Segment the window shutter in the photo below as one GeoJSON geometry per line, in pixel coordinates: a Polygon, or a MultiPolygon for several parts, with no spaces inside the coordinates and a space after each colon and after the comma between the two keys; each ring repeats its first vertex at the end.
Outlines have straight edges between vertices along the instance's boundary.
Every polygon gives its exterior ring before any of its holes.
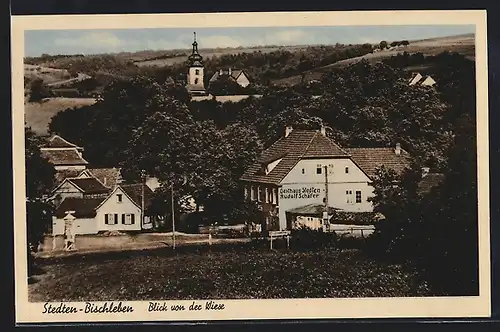
{"type": "Polygon", "coordinates": [[[105,216],[105,224],[109,224],[108,215],[108,214],[103,215],[105,216]]]}
{"type": "Polygon", "coordinates": [[[114,214],[114,224],[118,224],[118,214],[114,214]]]}
{"type": "Polygon", "coordinates": [[[131,224],[135,224],[135,214],[131,214],[131,224]]]}
{"type": "Polygon", "coordinates": [[[125,220],[126,216],[125,214],[122,214],[122,224],[125,224],[125,220]]]}

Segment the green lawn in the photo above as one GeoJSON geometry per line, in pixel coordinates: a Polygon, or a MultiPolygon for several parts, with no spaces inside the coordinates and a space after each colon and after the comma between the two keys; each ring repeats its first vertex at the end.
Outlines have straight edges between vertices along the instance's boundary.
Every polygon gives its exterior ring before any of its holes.
{"type": "Polygon", "coordinates": [[[171,248],[165,248],[143,251],[85,255],[47,259],[37,259],[37,266],[43,271],[34,277],[35,282],[29,284],[29,296],[31,302],[58,301],[150,300],[221,299],[307,298],[344,297],[399,297],[428,295],[425,287],[416,285],[414,274],[403,270],[400,266],[377,263],[365,257],[357,250],[324,249],[319,251],[301,252],[285,249],[271,250],[267,247],[256,248],[251,245],[231,245],[177,247],[175,254],[171,248]]]}

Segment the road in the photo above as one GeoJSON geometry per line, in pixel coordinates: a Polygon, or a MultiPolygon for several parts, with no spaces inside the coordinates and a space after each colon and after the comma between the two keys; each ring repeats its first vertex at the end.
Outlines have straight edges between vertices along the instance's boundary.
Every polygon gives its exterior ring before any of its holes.
{"type": "Polygon", "coordinates": [[[88,75],[83,73],[78,73],[78,75],[77,77],[61,81],[54,82],[47,84],[47,86],[52,87],[58,86],[71,83],[73,82],[80,81],[91,78],[92,77],[88,75]]]}

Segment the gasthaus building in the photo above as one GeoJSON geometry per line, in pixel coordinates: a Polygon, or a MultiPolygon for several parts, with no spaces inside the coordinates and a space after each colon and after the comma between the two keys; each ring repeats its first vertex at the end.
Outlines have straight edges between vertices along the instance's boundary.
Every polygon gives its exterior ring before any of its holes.
{"type": "Polygon", "coordinates": [[[393,147],[377,148],[342,148],[327,136],[324,127],[319,130],[300,130],[287,126],[283,136],[262,153],[253,165],[246,170],[242,177],[246,199],[257,201],[265,219],[263,227],[266,230],[289,230],[293,226],[287,218],[287,212],[304,206],[320,204],[342,211],[351,212],[373,212],[372,203],[368,201],[374,190],[371,184],[377,167],[383,165],[399,173],[410,165],[410,155],[397,144],[393,147]]]}

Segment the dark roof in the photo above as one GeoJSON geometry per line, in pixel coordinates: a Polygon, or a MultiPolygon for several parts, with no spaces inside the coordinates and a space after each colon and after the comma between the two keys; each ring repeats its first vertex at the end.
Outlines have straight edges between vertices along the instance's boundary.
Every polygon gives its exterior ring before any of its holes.
{"type": "Polygon", "coordinates": [[[418,190],[420,194],[426,194],[430,192],[432,188],[439,184],[443,181],[445,177],[444,174],[438,173],[427,173],[429,174],[423,176],[422,180],[419,182],[418,186],[418,190]]]}
{"type": "Polygon", "coordinates": [[[222,76],[220,74],[220,69],[214,73],[210,79],[210,81],[213,81],[219,79],[220,77],[231,77],[231,78],[236,80],[242,73],[248,77],[244,71],[239,69],[231,69],[231,75],[229,75],[229,69],[222,69],[222,76]]]}
{"type": "Polygon", "coordinates": [[[48,159],[51,164],[55,165],[85,165],[89,163],[84,159],[82,157],[75,147],[74,149],[60,150],[49,150],[41,149],[41,153],[43,157],[48,159]]]}
{"type": "MultiPolygon", "coordinates": [[[[138,183],[139,184],[124,184],[120,185],[120,186],[127,195],[140,207],[142,203],[142,184],[138,183]]],[[[153,192],[148,186],[144,184],[144,190],[145,196],[144,194],[145,207],[147,207],[151,202],[153,196],[153,192]]]]}
{"type": "Polygon", "coordinates": [[[256,182],[274,184],[279,184],[282,180],[293,168],[301,159],[309,158],[332,157],[348,157],[348,154],[339,146],[331,140],[323,135],[320,131],[295,129],[286,137],[282,137],[267,149],[263,153],[252,166],[248,168],[241,178],[244,181],[256,182]],[[262,173],[261,171],[265,164],[279,159],[283,158],[269,174],[262,173]]]}
{"type": "Polygon", "coordinates": [[[83,149],[74,144],[69,142],[58,135],[54,135],[48,139],[46,145],[45,143],[44,148],[67,148],[72,149],[74,148],[83,149]]]}
{"type": "Polygon", "coordinates": [[[96,216],[96,212],[95,209],[103,202],[105,198],[81,198],[69,197],[65,198],[57,208],[54,215],[58,218],[64,218],[66,215],[66,211],[76,211],[73,215],[77,218],[92,218],[96,216]]]}
{"type": "MultiPolygon", "coordinates": [[[[322,216],[323,212],[324,212],[325,206],[320,204],[307,204],[309,205],[302,206],[288,210],[286,213],[298,215],[318,216],[322,216]]],[[[335,211],[340,210],[340,209],[329,206],[328,209],[328,213],[331,214],[335,211]]]]}
{"type": "Polygon", "coordinates": [[[120,168],[95,168],[91,169],[87,169],[88,172],[97,179],[108,188],[113,188],[120,183],[122,179],[121,172],[120,168]]]}
{"type": "Polygon", "coordinates": [[[54,188],[58,186],[60,184],[67,178],[74,178],[78,176],[82,171],[82,170],[69,169],[67,170],[57,170],[55,174],[55,179],[54,183],[55,187],[54,188]]]}
{"type": "Polygon", "coordinates": [[[94,194],[110,192],[110,189],[104,186],[95,178],[89,177],[91,178],[71,178],[67,180],[72,183],[76,186],[84,191],[84,193],[89,194],[94,194]]]}
{"type": "Polygon", "coordinates": [[[410,156],[408,152],[401,148],[401,154],[397,155],[395,152],[395,148],[346,148],[345,150],[351,155],[351,159],[372,179],[375,175],[376,168],[383,165],[387,168],[393,169],[396,173],[401,174],[404,169],[410,167],[410,156]]]}

